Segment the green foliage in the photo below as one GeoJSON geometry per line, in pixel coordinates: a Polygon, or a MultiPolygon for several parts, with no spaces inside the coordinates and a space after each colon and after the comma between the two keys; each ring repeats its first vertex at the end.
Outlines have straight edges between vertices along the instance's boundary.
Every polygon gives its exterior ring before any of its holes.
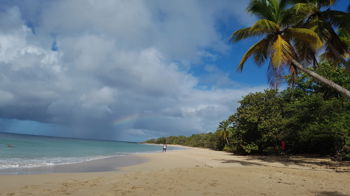
{"type": "Polygon", "coordinates": [[[253,57],[253,58],[257,65],[262,65],[264,62],[269,61],[268,68],[269,72],[268,76],[270,84],[274,86],[278,85],[280,79],[288,69],[289,73],[295,76],[297,73],[292,60],[309,61],[314,61],[317,50],[323,46],[320,36],[311,27],[296,24],[302,24],[303,20],[307,17],[311,10],[300,9],[296,7],[306,8],[308,6],[301,6],[293,7],[285,0],[251,0],[248,7],[248,11],[259,18],[252,26],[240,29],[232,33],[230,40],[235,42],[252,37],[258,37],[259,41],[249,48],[247,52],[243,56],[237,68],[242,71],[248,58],[253,57]]]}
{"type": "MultiPolygon", "coordinates": [[[[302,76],[297,80],[294,88],[289,88],[282,93],[285,98],[287,103],[285,109],[284,115],[287,120],[286,128],[285,132],[286,138],[293,147],[291,148],[294,153],[309,153],[330,154],[334,154],[340,151],[345,144],[346,137],[349,137],[350,121],[350,103],[348,99],[342,98],[340,94],[326,86],[316,82],[305,76],[302,76]]],[[[350,88],[350,76],[343,69],[328,63],[321,63],[315,71],[340,84],[347,88],[350,88]]]]}
{"type": "Polygon", "coordinates": [[[232,33],[230,40],[235,42],[253,37],[260,39],[246,51],[237,67],[239,71],[243,70],[245,62],[251,57],[255,62],[259,66],[268,60],[268,78],[270,85],[276,87],[287,72],[292,75],[291,82],[297,77],[298,71],[302,71],[307,73],[316,79],[330,86],[350,98],[350,91],[332,83],[334,82],[326,79],[323,75],[316,74],[308,68],[310,64],[317,66],[318,59],[331,61],[336,65],[347,66],[350,70],[349,54],[349,22],[350,17],[349,13],[336,10],[331,10],[334,1],[304,0],[250,0],[248,11],[259,19],[251,26],[237,30],[232,33]],[[318,50],[322,48],[324,52],[320,57],[318,50]]]}
{"type": "Polygon", "coordinates": [[[177,144],[223,150],[243,154],[269,154],[281,152],[280,144],[283,140],[286,144],[285,153],[316,153],[326,155],[336,155],[346,159],[350,159],[350,100],[343,97],[338,93],[339,89],[330,87],[314,80],[304,74],[299,75],[298,71],[303,70],[296,61],[306,64],[312,63],[316,68],[308,70],[317,73],[322,76],[314,78],[329,84],[333,81],[346,89],[350,89],[350,78],[344,67],[350,69],[349,56],[349,13],[333,10],[329,7],[336,1],[327,0],[251,0],[247,10],[259,18],[257,22],[251,26],[233,32],[230,41],[234,42],[253,37],[261,37],[260,41],[250,47],[243,57],[237,69],[242,70],[248,58],[253,57],[258,66],[269,60],[269,77],[271,84],[277,84],[288,68],[290,75],[289,81],[293,81],[293,85],[280,92],[272,90],[250,94],[242,99],[236,113],[221,122],[215,133],[197,134],[187,137],[183,136],[160,138],[146,141],[152,143],[162,143],[177,144]],[[317,50],[322,47],[325,49],[320,59],[326,60],[333,63],[317,63],[318,55],[317,50]]]}
{"type": "Polygon", "coordinates": [[[194,134],[191,136],[185,137],[187,136],[176,136],[164,137],[156,139],[151,139],[144,142],[150,143],[161,144],[165,143],[170,144],[175,144],[188,146],[197,147],[209,148],[215,150],[223,150],[225,146],[226,141],[219,134],[215,133],[210,133],[206,134],[194,134]]]}
{"type": "Polygon", "coordinates": [[[262,153],[265,148],[269,146],[275,146],[281,138],[281,132],[283,129],[284,124],[284,120],[282,114],[283,105],[282,100],[278,95],[278,92],[275,90],[267,90],[264,92],[260,92],[248,95],[240,102],[240,106],[237,110],[236,116],[236,120],[237,128],[234,136],[237,141],[235,142],[236,148],[240,153],[262,153]]]}
{"type": "MultiPolygon", "coordinates": [[[[350,132],[350,101],[342,97],[339,93],[320,83],[314,81],[305,75],[301,75],[295,82],[293,87],[290,87],[280,93],[275,90],[269,90],[248,95],[240,102],[241,104],[236,113],[236,124],[237,128],[234,134],[234,148],[236,153],[262,153],[267,154],[274,153],[279,145],[280,141],[285,141],[287,145],[287,152],[292,153],[315,153],[325,155],[333,155],[340,153],[347,154],[348,144],[344,141],[348,140],[350,132]]],[[[328,63],[321,63],[314,71],[321,73],[333,80],[346,87],[350,87],[350,77],[342,67],[333,66],[328,63]]]]}
{"type": "MultiPolygon", "coordinates": [[[[197,134],[187,137],[184,136],[160,138],[146,141],[152,143],[159,143],[178,144],[197,147],[203,147],[218,150],[223,150],[240,154],[270,154],[281,153],[282,149],[280,144],[283,140],[287,146],[284,153],[299,154],[308,154],[335,155],[345,160],[350,160],[350,100],[343,97],[337,92],[322,83],[316,82],[306,75],[300,75],[295,81],[293,85],[280,92],[276,90],[271,89],[247,95],[240,101],[240,105],[235,113],[219,123],[216,133],[201,134],[197,134]]],[[[335,66],[327,62],[321,63],[313,71],[326,76],[329,79],[333,80],[349,89],[350,87],[350,76],[342,66],[335,66]]]]}

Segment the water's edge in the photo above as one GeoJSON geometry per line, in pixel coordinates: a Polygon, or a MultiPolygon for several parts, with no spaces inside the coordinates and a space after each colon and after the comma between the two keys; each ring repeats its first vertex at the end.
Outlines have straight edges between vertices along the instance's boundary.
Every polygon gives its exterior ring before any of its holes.
{"type": "Polygon", "coordinates": [[[76,173],[97,172],[101,172],[116,171],[122,167],[139,164],[147,161],[146,159],[130,154],[132,155],[127,155],[107,158],[77,163],[61,165],[48,166],[29,168],[18,168],[4,169],[0,169],[0,175],[12,175],[33,174],[38,174],[61,173],[76,173]]]}

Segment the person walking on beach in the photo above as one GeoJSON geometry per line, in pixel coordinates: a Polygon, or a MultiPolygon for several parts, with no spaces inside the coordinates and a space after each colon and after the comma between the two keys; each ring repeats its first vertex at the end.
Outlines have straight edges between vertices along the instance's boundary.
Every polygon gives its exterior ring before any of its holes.
{"type": "Polygon", "coordinates": [[[167,144],[163,144],[163,152],[166,152],[167,148],[167,144]]]}
{"type": "Polygon", "coordinates": [[[285,141],[281,141],[281,148],[282,152],[280,153],[285,154],[285,149],[286,145],[285,141]]]}

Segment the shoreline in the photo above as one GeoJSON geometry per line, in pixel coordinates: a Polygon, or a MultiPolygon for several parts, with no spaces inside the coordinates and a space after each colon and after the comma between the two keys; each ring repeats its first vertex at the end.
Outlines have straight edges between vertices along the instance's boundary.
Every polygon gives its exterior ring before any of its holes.
{"type": "Polygon", "coordinates": [[[176,150],[164,152],[134,154],[133,156],[144,160],[133,165],[123,166],[116,171],[85,173],[63,173],[24,175],[0,175],[0,195],[48,195],[52,196],[65,195],[325,195],[350,195],[350,177],[349,166],[344,166],[343,171],[317,164],[325,160],[298,158],[297,156],[293,162],[284,162],[277,159],[262,159],[258,157],[237,156],[224,152],[198,148],[186,147],[187,150],[176,150]]]}
{"type": "MultiPolygon", "coordinates": [[[[76,163],[70,163],[44,166],[40,166],[20,168],[10,168],[0,169],[0,175],[18,175],[39,174],[64,173],[74,173],[105,172],[109,172],[116,171],[120,170],[120,168],[141,163],[146,161],[145,159],[137,155],[152,153],[158,153],[158,151],[148,151],[150,152],[138,152],[112,156],[108,157],[99,158],[91,160],[84,161],[76,163]]],[[[170,151],[177,150],[181,150],[186,149],[185,147],[177,146],[170,146],[170,151]]],[[[154,145],[152,144],[145,144],[148,145],[154,145]]]]}
{"type": "Polygon", "coordinates": [[[0,169],[0,175],[28,175],[62,173],[81,173],[102,172],[117,171],[121,168],[127,166],[144,162],[146,160],[140,157],[130,154],[128,155],[124,155],[104,158],[77,163],[59,164],[61,165],[46,166],[27,168],[16,168],[0,169]]]}

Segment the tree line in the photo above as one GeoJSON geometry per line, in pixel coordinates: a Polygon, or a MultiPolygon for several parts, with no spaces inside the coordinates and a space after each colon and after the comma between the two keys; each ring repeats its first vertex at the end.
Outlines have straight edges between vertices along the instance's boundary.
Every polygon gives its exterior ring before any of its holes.
{"type": "Polygon", "coordinates": [[[191,136],[165,137],[146,141],[152,143],[168,143],[210,148],[217,150],[225,150],[240,154],[263,154],[284,153],[297,154],[314,153],[324,155],[335,155],[343,159],[350,159],[350,78],[349,74],[350,66],[350,4],[345,11],[334,10],[332,6],[339,1],[333,0],[250,0],[247,11],[256,16],[258,20],[252,26],[240,29],[233,32],[230,39],[233,43],[254,37],[260,40],[252,45],[243,56],[237,68],[242,71],[247,60],[251,57],[258,66],[268,64],[267,76],[272,89],[247,95],[241,100],[236,112],[220,123],[217,130],[211,133],[195,134],[191,136]],[[279,84],[286,81],[289,87],[281,91],[276,90],[279,84]]]}
{"type": "MultiPolygon", "coordinates": [[[[274,89],[267,89],[263,92],[258,92],[249,94],[240,101],[240,105],[235,112],[226,119],[220,122],[217,129],[210,133],[194,134],[190,136],[176,136],[164,137],[148,140],[145,142],[158,144],[165,143],[208,148],[216,150],[223,150],[239,154],[278,154],[282,153],[289,154],[312,154],[336,156],[344,160],[350,159],[350,100],[344,97],[338,92],[324,84],[315,81],[306,74],[302,74],[295,80],[294,84],[281,91],[274,89]],[[285,149],[282,149],[281,142],[285,142],[285,149]]],[[[332,80],[336,81],[347,88],[350,88],[350,74],[343,68],[335,66],[328,62],[323,62],[312,70],[317,73],[321,74],[332,80]]]]}

